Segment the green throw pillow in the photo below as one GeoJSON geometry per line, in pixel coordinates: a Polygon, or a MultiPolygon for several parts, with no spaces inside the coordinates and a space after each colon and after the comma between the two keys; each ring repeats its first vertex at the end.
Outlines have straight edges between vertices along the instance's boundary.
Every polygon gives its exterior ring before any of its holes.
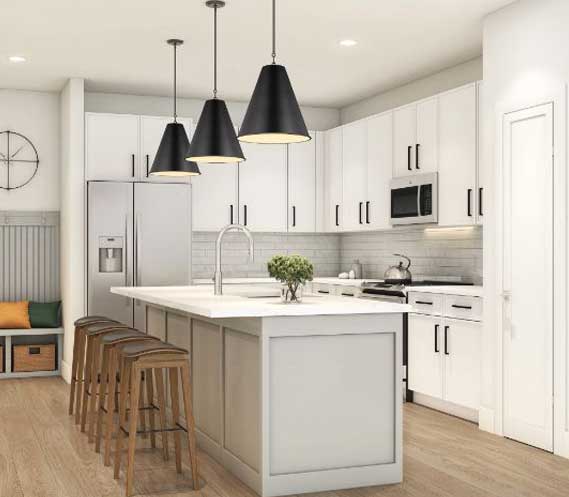
{"type": "Polygon", "coordinates": [[[29,314],[31,326],[33,328],[57,328],[61,326],[61,302],[41,303],[29,302],[29,314]]]}

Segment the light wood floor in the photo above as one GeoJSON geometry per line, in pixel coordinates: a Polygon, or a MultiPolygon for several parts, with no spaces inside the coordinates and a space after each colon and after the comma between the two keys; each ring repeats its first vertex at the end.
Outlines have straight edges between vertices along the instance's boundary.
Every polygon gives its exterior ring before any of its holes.
{"type": "MultiPolygon", "coordinates": [[[[479,431],[473,424],[408,403],[404,411],[404,483],[397,485],[312,494],[319,497],[486,497],[569,497],[569,461],[527,446],[479,431]]],[[[123,479],[114,482],[111,469],[103,467],[100,459],[66,414],[68,387],[60,378],[0,380],[0,497],[118,497],[124,495],[123,479]]],[[[187,466],[182,476],[177,476],[172,462],[165,464],[158,453],[143,447],[137,454],[135,490],[140,495],[157,497],[180,496],[203,497],[256,497],[254,493],[234,478],[205,454],[200,454],[200,471],[203,481],[200,492],[192,492],[187,466]]]]}

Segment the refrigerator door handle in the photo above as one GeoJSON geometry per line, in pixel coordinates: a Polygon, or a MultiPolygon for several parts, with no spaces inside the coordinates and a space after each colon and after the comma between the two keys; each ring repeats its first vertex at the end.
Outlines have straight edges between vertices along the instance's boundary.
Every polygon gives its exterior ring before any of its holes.
{"type": "Polygon", "coordinates": [[[139,286],[142,281],[142,277],[140,267],[140,256],[141,252],[140,248],[141,244],[140,235],[141,215],[137,212],[135,220],[135,254],[136,258],[135,263],[135,286],[139,286]]]}
{"type": "MultiPolygon", "coordinates": [[[[128,254],[129,248],[128,239],[129,241],[128,234],[128,230],[130,218],[128,214],[125,218],[124,239],[124,253],[123,258],[125,278],[125,286],[130,286],[128,266],[128,254]]],[[[132,300],[128,297],[126,297],[126,306],[129,307],[132,300]]]]}

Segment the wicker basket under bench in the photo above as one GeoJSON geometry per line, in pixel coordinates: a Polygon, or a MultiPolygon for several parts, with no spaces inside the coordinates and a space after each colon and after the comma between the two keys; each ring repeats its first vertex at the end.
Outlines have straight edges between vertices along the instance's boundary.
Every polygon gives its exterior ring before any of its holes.
{"type": "Polygon", "coordinates": [[[60,376],[63,347],[63,328],[48,328],[44,329],[0,329],[0,378],[18,378],[48,376],[60,376]]]}

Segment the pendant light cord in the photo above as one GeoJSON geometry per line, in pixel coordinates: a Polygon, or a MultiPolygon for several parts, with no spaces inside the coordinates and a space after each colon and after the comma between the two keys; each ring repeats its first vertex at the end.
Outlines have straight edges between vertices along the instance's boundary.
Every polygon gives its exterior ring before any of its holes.
{"type": "Polygon", "coordinates": [[[213,98],[216,99],[217,97],[217,12],[218,8],[216,4],[214,7],[214,72],[213,77],[214,75],[213,98]]]}
{"type": "Polygon", "coordinates": [[[174,85],[173,92],[174,98],[173,109],[174,121],[176,124],[177,120],[177,44],[174,44],[174,85]]]}
{"type": "Polygon", "coordinates": [[[272,0],[272,60],[273,58],[272,64],[276,64],[276,60],[275,62],[276,56],[276,0],[272,0]]]}

